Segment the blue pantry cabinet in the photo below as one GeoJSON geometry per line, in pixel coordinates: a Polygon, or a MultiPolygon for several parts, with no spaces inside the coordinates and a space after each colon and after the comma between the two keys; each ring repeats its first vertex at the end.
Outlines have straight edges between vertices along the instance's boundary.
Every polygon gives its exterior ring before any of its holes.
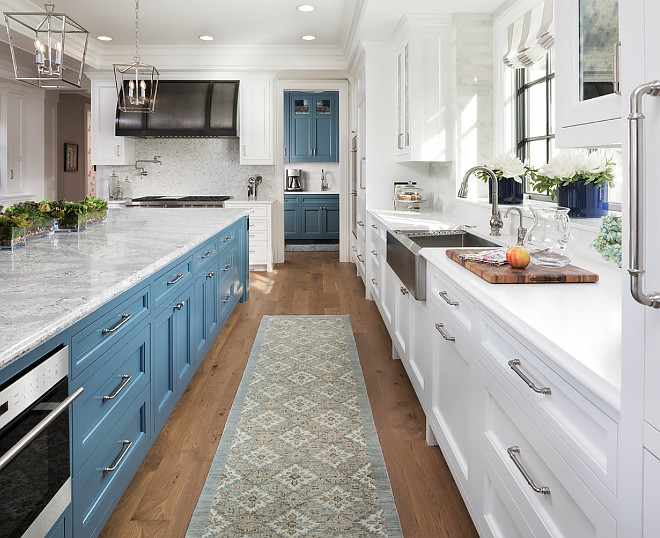
{"type": "Polygon", "coordinates": [[[97,536],[104,525],[236,304],[248,300],[248,218],[243,217],[200,246],[178,258],[153,276],[147,278],[0,371],[0,384],[60,346],[69,346],[69,393],[83,386],[84,392],[70,407],[72,503],[49,532],[48,537],[84,538],[97,536]]]}
{"type": "Polygon", "coordinates": [[[285,162],[295,163],[308,162],[338,162],[338,92],[285,92],[285,162]]]}
{"type": "Polygon", "coordinates": [[[339,194],[316,195],[302,194],[285,194],[285,239],[339,239],[339,194]]]}

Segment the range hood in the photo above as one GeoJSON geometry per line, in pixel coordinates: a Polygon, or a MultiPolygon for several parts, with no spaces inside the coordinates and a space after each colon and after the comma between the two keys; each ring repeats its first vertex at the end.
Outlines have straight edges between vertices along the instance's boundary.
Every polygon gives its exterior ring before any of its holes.
{"type": "Polygon", "coordinates": [[[115,130],[116,136],[150,137],[237,137],[237,110],[239,81],[167,81],[161,80],[158,84],[155,109],[152,113],[122,112],[117,108],[115,130]]]}

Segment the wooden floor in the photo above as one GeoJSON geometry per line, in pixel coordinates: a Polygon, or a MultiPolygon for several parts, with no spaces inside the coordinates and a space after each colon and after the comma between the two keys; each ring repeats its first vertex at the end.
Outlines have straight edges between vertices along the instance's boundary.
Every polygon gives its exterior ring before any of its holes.
{"type": "Polygon", "coordinates": [[[249,302],[238,305],[191,382],[103,530],[101,537],[180,537],[184,535],[208,472],[263,315],[302,314],[349,314],[373,413],[403,530],[406,537],[469,537],[477,534],[440,450],[426,445],[424,415],[400,361],[391,359],[391,341],[375,304],[364,298],[364,287],[352,263],[339,263],[337,252],[286,252],[286,263],[277,265],[273,273],[251,272],[249,302]]]}

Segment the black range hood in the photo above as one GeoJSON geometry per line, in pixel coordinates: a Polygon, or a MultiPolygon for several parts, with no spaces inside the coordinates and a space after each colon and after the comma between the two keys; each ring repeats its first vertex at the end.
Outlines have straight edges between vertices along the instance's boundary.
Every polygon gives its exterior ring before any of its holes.
{"type": "Polygon", "coordinates": [[[237,137],[237,110],[239,81],[167,81],[161,80],[158,84],[154,113],[122,112],[117,108],[115,130],[116,136],[149,137],[237,137]]]}

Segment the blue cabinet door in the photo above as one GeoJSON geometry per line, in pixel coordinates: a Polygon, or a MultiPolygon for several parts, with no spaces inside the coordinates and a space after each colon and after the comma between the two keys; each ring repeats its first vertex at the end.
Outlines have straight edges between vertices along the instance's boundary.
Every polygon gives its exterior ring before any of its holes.
{"type": "Polygon", "coordinates": [[[307,205],[303,204],[301,207],[302,223],[302,237],[306,239],[321,239],[323,235],[322,222],[322,209],[317,205],[307,205]]]}
{"type": "Polygon", "coordinates": [[[177,305],[177,309],[174,314],[174,363],[176,376],[175,385],[175,391],[177,401],[194,374],[193,359],[191,340],[192,312],[191,301],[192,294],[190,288],[188,293],[182,295],[177,305]],[[178,309],[178,305],[181,305],[181,309],[178,309]]]}
{"type": "Polygon", "coordinates": [[[338,101],[337,92],[325,92],[315,96],[314,100],[313,145],[313,153],[312,162],[338,162],[338,101]]]}
{"type": "Polygon", "coordinates": [[[339,238],[339,207],[328,205],[323,211],[323,235],[325,239],[332,239],[339,238]]]}
{"type": "Polygon", "coordinates": [[[289,162],[308,162],[312,154],[313,140],[313,100],[312,95],[298,92],[293,92],[289,94],[289,162]]]}
{"type": "Polygon", "coordinates": [[[286,194],[284,204],[284,217],[285,239],[298,239],[302,238],[302,223],[300,203],[300,195],[296,194],[286,194]]]}
{"type": "MultiPolygon", "coordinates": [[[[214,263],[206,267],[203,273],[198,276],[195,283],[192,307],[192,318],[191,322],[192,332],[192,358],[194,369],[198,367],[210,347],[218,322],[217,286],[218,272],[218,264],[214,263]]],[[[223,262],[227,259],[233,260],[233,256],[223,256],[223,262]]],[[[232,271],[233,263],[224,265],[232,271]]]]}
{"type": "Polygon", "coordinates": [[[286,92],[285,97],[285,162],[338,162],[338,92],[307,93],[303,92],[286,92]]]}
{"type": "Polygon", "coordinates": [[[175,342],[175,315],[177,311],[172,307],[166,307],[164,311],[157,317],[154,323],[152,363],[152,379],[154,426],[156,432],[160,431],[175,406],[175,379],[174,370],[175,342]]]}

